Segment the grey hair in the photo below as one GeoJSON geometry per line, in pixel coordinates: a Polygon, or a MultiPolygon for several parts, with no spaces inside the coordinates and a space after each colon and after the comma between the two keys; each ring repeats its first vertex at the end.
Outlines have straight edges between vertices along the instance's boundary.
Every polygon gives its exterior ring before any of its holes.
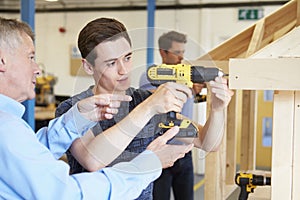
{"type": "Polygon", "coordinates": [[[34,34],[31,29],[29,25],[23,22],[19,21],[15,19],[8,19],[0,17],[0,48],[8,48],[9,50],[13,50],[17,48],[23,41],[22,36],[23,34],[27,34],[34,42],[34,34]]]}

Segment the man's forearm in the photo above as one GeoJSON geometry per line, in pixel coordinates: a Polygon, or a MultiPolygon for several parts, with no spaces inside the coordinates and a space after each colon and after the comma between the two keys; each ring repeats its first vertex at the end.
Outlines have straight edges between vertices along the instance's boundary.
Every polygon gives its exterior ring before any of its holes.
{"type": "Polygon", "coordinates": [[[225,114],[225,108],[224,110],[216,111],[211,111],[208,119],[199,135],[199,138],[201,142],[201,149],[202,149],[206,151],[217,151],[222,140],[224,133],[226,115],[225,114]]]}
{"type": "MultiPolygon", "coordinates": [[[[94,163],[91,169],[95,170],[99,169],[108,165],[117,157],[122,153],[132,140],[142,129],[152,117],[153,115],[150,110],[150,108],[147,108],[143,103],[138,106],[123,119],[118,123],[115,126],[111,127],[102,133],[98,135],[87,144],[86,147],[88,152],[95,162],[90,163],[94,163]],[[106,152],[105,154],[102,152],[106,152]]],[[[91,167],[85,166],[89,169],[91,167]]],[[[89,165],[89,163],[86,164],[89,165]]]]}

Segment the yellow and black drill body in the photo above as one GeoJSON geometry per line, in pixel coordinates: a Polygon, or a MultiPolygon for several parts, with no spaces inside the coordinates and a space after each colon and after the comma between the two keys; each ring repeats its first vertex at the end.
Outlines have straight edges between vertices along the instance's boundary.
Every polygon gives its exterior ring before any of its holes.
{"type": "MultiPolygon", "coordinates": [[[[147,73],[147,77],[149,81],[152,85],[157,86],[167,82],[174,82],[178,83],[183,84],[191,88],[193,87],[193,83],[201,83],[208,82],[212,80],[219,76],[224,76],[224,73],[217,68],[213,67],[191,66],[192,65],[182,64],[172,65],[164,64],[159,65],[153,65],[148,68],[147,73]]],[[[177,119],[175,112],[169,112],[167,120],[165,123],[159,123],[159,127],[166,130],[174,126],[179,126],[180,130],[176,137],[197,137],[198,132],[198,128],[191,120],[187,119],[177,119]]]]}
{"type": "Polygon", "coordinates": [[[236,184],[240,187],[240,189],[239,200],[247,200],[248,198],[249,193],[253,193],[256,186],[260,186],[271,185],[271,179],[272,178],[261,175],[256,175],[248,173],[237,173],[235,179],[236,184]]]}

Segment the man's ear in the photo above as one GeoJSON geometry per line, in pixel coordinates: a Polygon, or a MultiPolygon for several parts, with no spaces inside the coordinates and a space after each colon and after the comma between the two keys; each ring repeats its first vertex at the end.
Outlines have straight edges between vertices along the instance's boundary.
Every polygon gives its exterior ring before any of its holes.
{"type": "Polygon", "coordinates": [[[0,49],[0,72],[2,72],[6,71],[6,60],[4,55],[2,51],[0,49]]]}
{"type": "Polygon", "coordinates": [[[161,57],[165,57],[166,55],[166,51],[162,49],[159,49],[159,54],[160,52],[161,57]]]}
{"type": "Polygon", "coordinates": [[[89,75],[93,75],[94,73],[94,68],[86,59],[82,59],[82,65],[85,72],[89,75]]]}

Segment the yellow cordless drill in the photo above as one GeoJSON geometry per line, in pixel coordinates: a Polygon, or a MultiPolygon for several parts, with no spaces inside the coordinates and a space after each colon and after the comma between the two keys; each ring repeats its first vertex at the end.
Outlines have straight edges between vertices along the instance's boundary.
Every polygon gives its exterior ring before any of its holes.
{"type": "Polygon", "coordinates": [[[235,179],[235,183],[239,186],[241,190],[239,196],[239,200],[247,200],[248,198],[249,193],[253,193],[256,186],[260,186],[271,185],[271,178],[260,175],[256,175],[247,173],[237,173],[235,179]]]}
{"type": "MultiPolygon", "coordinates": [[[[219,76],[226,76],[220,69],[213,67],[192,66],[185,64],[170,65],[164,64],[160,65],[153,65],[148,68],[147,73],[147,77],[149,81],[152,85],[157,86],[167,82],[174,82],[178,83],[183,84],[191,88],[193,87],[193,83],[201,83],[208,82],[214,79],[219,76]]],[[[170,128],[174,126],[179,126],[180,130],[176,137],[197,137],[198,128],[191,120],[187,119],[177,119],[175,112],[169,112],[165,123],[159,123],[159,127],[165,130],[170,128]]]]}

